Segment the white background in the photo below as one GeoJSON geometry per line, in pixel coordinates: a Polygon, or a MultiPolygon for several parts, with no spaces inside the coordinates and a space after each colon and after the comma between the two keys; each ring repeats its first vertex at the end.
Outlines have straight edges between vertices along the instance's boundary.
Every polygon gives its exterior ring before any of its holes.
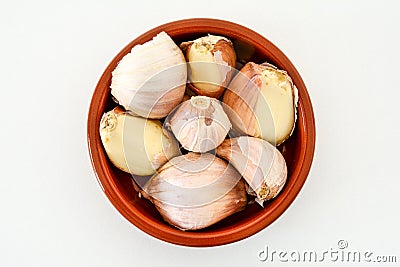
{"type": "MultiPolygon", "coordinates": [[[[337,247],[338,240],[345,239],[352,250],[372,251],[376,254],[400,256],[399,205],[400,198],[399,155],[399,64],[400,60],[399,9],[395,1],[314,1],[172,1],[134,3],[137,1],[59,1],[2,1],[0,11],[1,139],[0,232],[0,266],[268,266],[270,262],[260,262],[256,254],[266,246],[276,250],[315,250],[319,252],[337,247]],[[228,245],[212,248],[189,248],[169,244],[148,236],[126,221],[108,201],[97,183],[89,158],[86,140],[86,119],[92,93],[103,70],[120,49],[137,36],[158,25],[171,21],[190,17],[208,17],[230,20],[255,30],[276,44],[294,63],[307,85],[315,110],[317,130],[317,142],[315,158],[308,180],[296,200],[281,217],[266,229],[247,239],[228,245]]],[[[337,266],[327,260],[324,265],[337,266]]],[[[292,266],[304,266],[296,262],[292,266]]]]}

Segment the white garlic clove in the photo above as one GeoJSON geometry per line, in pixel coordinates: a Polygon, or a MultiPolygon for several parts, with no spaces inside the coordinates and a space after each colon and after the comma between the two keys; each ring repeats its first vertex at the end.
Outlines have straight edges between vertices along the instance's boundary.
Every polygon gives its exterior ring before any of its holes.
{"type": "Polygon", "coordinates": [[[112,73],[111,93],[125,109],[133,113],[146,118],[162,118],[168,115],[169,112],[180,103],[183,97],[185,90],[187,78],[187,68],[185,59],[181,50],[165,32],[161,32],[151,40],[141,45],[137,45],[132,48],[131,52],[124,56],[112,73]]]}
{"type": "Polygon", "coordinates": [[[244,133],[251,136],[262,138],[274,145],[278,145],[284,142],[292,133],[295,127],[297,99],[297,90],[290,77],[285,71],[279,70],[275,67],[269,64],[264,64],[260,65],[250,62],[245,65],[235,77],[234,77],[224,95],[223,102],[232,109],[235,116],[228,114],[234,127],[239,129],[244,133]]]}
{"type": "Polygon", "coordinates": [[[124,171],[133,174],[143,176],[152,174],[161,166],[166,163],[168,159],[180,154],[178,143],[168,133],[163,131],[162,125],[160,121],[146,119],[128,114],[118,107],[102,115],[100,126],[100,135],[103,146],[110,160],[115,166],[124,171]]]}
{"type": "Polygon", "coordinates": [[[229,161],[244,178],[248,185],[248,193],[257,197],[256,201],[260,204],[277,196],[282,189],[287,179],[287,168],[285,160],[281,153],[272,145],[266,141],[258,138],[243,136],[241,137],[227,139],[217,148],[216,152],[218,156],[229,161]]]}
{"type": "Polygon", "coordinates": [[[143,188],[142,195],[153,203],[164,219],[165,221],[178,228],[184,230],[198,230],[209,226],[235,213],[244,209],[246,205],[246,192],[244,183],[240,176],[235,169],[222,160],[210,154],[199,154],[191,152],[185,155],[175,157],[159,169],[155,175],[153,175],[143,188]]]}
{"type": "Polygon", "coordinates": [[[209,35],[189,42],[185,42],[180,45],[185,54],[186,59],[189,65],[188,67],[189,71],[188,76],[190,82],[187,86],[197,94],[212,97],[218,98],[222,95],[232,76],[235,69],[236,57],[232,42],[228,39],[221,36],[209,35]]]}
{"type": "Polygon", "coordinates": [[[171,129],[176,138],[186,150],[197,152],[206,152],[214,149],[223,142],[231,127],[231,124],[220,102],[216,99],[203,96],[195,96],[190,98],[190,100],[184,102],[175,110],[171,116],[166,118],[166,126],[171,129]]]}

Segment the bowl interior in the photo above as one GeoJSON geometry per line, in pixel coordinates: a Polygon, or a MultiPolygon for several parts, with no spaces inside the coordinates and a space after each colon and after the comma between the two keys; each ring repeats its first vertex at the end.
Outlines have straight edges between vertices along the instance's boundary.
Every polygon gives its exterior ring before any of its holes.
{"type": "MultiPolygon", "coordinates": [[[[246,28],[230,22],[208,19],[194,19],[174,22],[160,26],[138,37],[122,50],[112,61],[101,78],[94,93],[89,113],[88,124],[88,139],[92,162],[100,184],[112,203],[125,218],[144,231],[158,238],[172,243],[191,246],[213,246],[233,242],[251,235],[264,228],[281,215],[294,199],[301,188],[307,176],[312,161],[315,139],[315,131],[312,107],[304,84],[300,76],[294,67],[283,53],[265,38],[246,28]],[[292,78],[299,91],[298,117],[293,135],[278,148],[286,159],[288,170],[288,179],[284,188],[278,197],[266,203],[264,209],[255,203],[248,205],[246,209],[227,218],[205,229],[196,231],[181,231],[165,223],[153,205],[146,199],[140,198],[133,185],[131,175],[120,171],[109,162],[101,143],[98,129],[102,114],[116,106],[110,95],[111,73],[123,56],[127,54],[134,45],[148,41],[162,30],[166,31],[178,45],[183,41],[192,40],[207,34],[223,35],[231,39],[234,44],[238,60],[238,67],[247,62],[252,61],[258,63],[268,62],[288,72],[292,78]]],[[[146,178],[135,177],[139,181],[145,181],[146,178]]]]}

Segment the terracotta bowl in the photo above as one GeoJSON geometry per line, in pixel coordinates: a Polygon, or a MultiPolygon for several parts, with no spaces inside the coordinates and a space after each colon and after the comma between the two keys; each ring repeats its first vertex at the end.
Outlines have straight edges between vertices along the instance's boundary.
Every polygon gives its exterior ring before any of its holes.
{"type": "Polygon", "coordinates": [[[107,196],[116,209],[128,220],[134,225],[145,232],[157,238],[171,243],[188,246],[214,246],[234,242],[250,236],[265,228],[280,216],[294,200],[301,189],[308,175],[313,159],[315,143],[315,128],[313,110],[306,87],[300,75],[286,56],[274,45],[264,37],[249,29],[234,23],[215,19],[186,19],[165,24],[148,31],[131,42],[113,59],[104,72],[98,83],[93,95],[88,116],[88,145],[92,163],[100,185],[107,196]],[[279,148],[287,161],[288,171],[288,179],[286,185],[277,198],[270,201],[262,208],[257,204],[250,204],[244,211],[237,213],[210,227],[199,231],[182,231],[165,223],[153,205],[147,200],[139,197],[133,186],[131,176],[115,168],[108,159],[102,146],[99,134],[99,125],[102,114],[117,105],[112,101],[110,93],[111,73],[123,56],[127,54],[134,45],[143,43],[150,40],[161,31],[167,32],[177,44],[208,34],[222,35],[232,39],[238,54],[238,60],[243,62],[252,61],[258,63],[269,62],[281,69],[286,70],[292,78],[299,91],[298,116],[295,133],[279,148]]]}

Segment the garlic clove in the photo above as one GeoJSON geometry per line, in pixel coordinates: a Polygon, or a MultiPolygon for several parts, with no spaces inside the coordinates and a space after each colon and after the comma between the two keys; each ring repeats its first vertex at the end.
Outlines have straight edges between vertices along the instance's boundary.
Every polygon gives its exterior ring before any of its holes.
{"type": "Polygon", "coordinates": [[[161,166],[166,163],[168,159],[174,157],[180,153],[178,144],[168,133],[163,131],[161,122],[154,120],[150,120],[128,114],[118,107],[103,115],[100,124],[100,135],[102,143],[110,161],[117,167],[122,170],[129,173],[143,176],[152,174],[161,166]]]}
{"type": "Polygon", "coordinates": [[[188,154],[176,157],[171,160],[159,169],[157,173],[150,178],[143,188],[142,195],[154,204],[166,222],[182,230],[198,230],[209,226],[227,217],[236,212],[243,210],[246,205],[246,192],[244,183],[240,176],[235,169],[222,160],[210,154],[199,154],[190,152],[188,154]]]}
{"type": "Polygon", "coordinates": [[[284,142],[292,133],[295,127],[297,98],[296,97],[297,90],[290,77],[285,71],[279,70],[275,67],[269,64],[264,64],[260,65],[250,62],[245,65],[235,77],[234,77],[224,95],[223,102],[232,109],[236,116],[228,114],[234,127],[239,129],[245,134],[256,137],[260,137],[274,145],[278,145],[284,142]]]}
{"type": "Polygon", "coordinates": [[[187,68],[185,59],[181,50],[165,32],[161,32],[151,40],[141,45],[137,45],[132,48],[131,52],[124,56],[112,73],[111,93],[124,108],[133,113],[146,118],[164,118],[177,105],[181,102],[185,91],[187,76],[187,68]]]}
{"type": "Polygon", "coordinates": [[[167,117],[166,122],[166,128],[170,128],[176,138],[185,149],[194,152],[206,152],[214,149],[223,142],[231,127],[231,124],[220,102],[216,99],[203,96],[195,96],[190,98],[190,100],[184,102],[174,111],[172,115],[167,117]]]}
{"type": "Polygon", "coordinates": [[[285,160],[281,153],[272,145],[266,141],[258,138],[243,136],[235,138],[227,139],[217,148],[216,153],[218,156],[228,161],[244,178],[248,185],[248,193],[257,197],[256,201],[260,204],[277,196],[282,189],[287,179],[287,168],[285,160]]]}
{"type": "Polygon", "coordinates": [[[188,76],[190,82],[188,86],[192,91],[199,95],[201,95],[218,98],[222,95],[232,76],[235,70],[236,56],[232,42],[228,39],[221,36],[209,35],[189,42],[185,42],[180,45],[181,49],[184,51],[188,66],[189,71],[188,76]]]}

